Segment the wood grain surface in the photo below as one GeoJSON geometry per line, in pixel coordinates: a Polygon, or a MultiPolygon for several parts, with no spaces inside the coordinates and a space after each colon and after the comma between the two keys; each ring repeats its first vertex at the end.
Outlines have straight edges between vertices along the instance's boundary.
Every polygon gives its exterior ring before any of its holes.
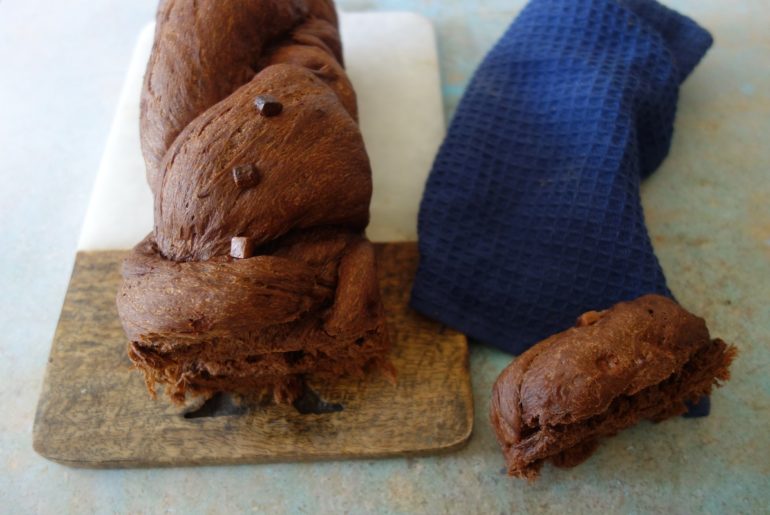
{"type": "Polygon", "coordinates": [[[44,457],[71,466],[99,468],[223,464],[397,456],[447,451],[463,446],[472,432],[473,410],[466,337],[415,313],[407,307],[411,283],[417,264],[417,250],[414,242],[377,245],[380,280],[394,346],[392,360],[399,376],[395,387],[376,373],[363,380],[348,380],[335,385],[311,384],[324,402],[341,404],[342,410],[323,414],[300,414],[294,407],[270,405],[250,408],[232,406],[227,399],[200,409],[192,419],[188,410],[173,405],[160,395],[157,401],[149,398],[141,374],[131,370],[126,353],[126,341],[114,306],[124,251],[79,252],[53,343],[34,424],[33,439],[34,449],[44,457]]]}

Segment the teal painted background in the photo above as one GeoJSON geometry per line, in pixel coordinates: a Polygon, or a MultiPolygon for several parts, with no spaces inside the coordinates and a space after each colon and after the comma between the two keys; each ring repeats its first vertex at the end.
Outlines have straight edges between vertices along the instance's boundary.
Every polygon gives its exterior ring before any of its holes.
{"type": "MultiPolygon", "coordinates": [[[[643,424],[606,442],[588,462],[568,472],[547,467],[534,485],[508,478],[486,417],[491,383],[511,357],[474,345],[471,358],[476,416],[474,433],[467,447],[450,455],[411,459],[154,470],[100,471],[70,469],[45,461],[32,453],[30,429],[50,341],[66,286],[85,205],[136,33],[153,15],[156,0],[81,0],[59,4],[43,0],[3,0],[0,4],[0,97],[5,100],[0,117],[0,140],[4,141],[0,271],[0,288],[7,293],[0,302],[0,394],[5,409],[0,421],[0,512],[261,513],[769,513],[770,499],[770,135],[770,37],[767,1],[673,0],[667,4],[692,16],[715,34],[716,45],[683,87],[672,151],[662,168],[643,185],[643,200],[653,241],[674,292],[684,305],[707,318],[713,333],[737,344],[741,353],[733,368],[734,380],[714,395],[712,417],[699,420],[678,419],[657,425],[643,424]],[[45,182],[31,179],[40,168],[46,171],[45,182]]],[[[437,31],[446,116],[448,121],[473,70],[522,5],[523,1],[339,0],[344,10],[412,10],[431,18],[437,31]]]]}

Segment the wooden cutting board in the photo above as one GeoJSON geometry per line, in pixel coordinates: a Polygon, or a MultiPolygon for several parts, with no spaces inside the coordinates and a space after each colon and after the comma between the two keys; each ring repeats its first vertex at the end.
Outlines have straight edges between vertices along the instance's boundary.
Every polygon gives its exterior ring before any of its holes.
{"type": "Polygon", "coordinates": [[[153,401],[147,393],[141,373],[131,370],[126,353],[126,340],[115,308],[115,295],[120,279],[120,265],[126,251],[79,251],[52,347],[33,430],[34,449],[44,457],[68,465],[82,467],[131,467],[196,465],[399,456],[447,451],[463,446],[472,432],[473,411],[466,337],[412,312],[407,306],[411,282],[418,262],[415,243],[377,244],[380,281],[393,345],[392,361],[399,377],[395,386],[377,375],[361,380],[349,380],[336,385],[310,384],[322,402],[311,402],[310,410],[327,412],[302,414],[294,406],[240,406],[220,396],[193,412],[171,405],[163,396],[153,401]]]}
{"type": "MultiPolygon", "coordinates": [[[[54,340],[34,427],[34,448],[43,456],[65,464],[88,467],[164,466],[390,456],[443,451],[461,446],[471,434],[473,413],[465,337],[412,313],[406,306],[418,255],[414,242],[378,245],[381,280],[394,347],[393,361],[399,375],[396,387],[378,377],[332,385],[310,385],[320,398],[307,397],[301,406],[304,416],[291,406],[242,407],[226,396],[216,397],[195,411],[183,410],[162,399],[150,400],[139,372],[130,372],[125,339],[116,313],[115,298],[120,278],[119,269],[125,250],[143,238],[152,229],[152,199],[146,183],[139,142],[139,99],[143,73],[152,45],[153,25],[142,31],[134,51],[86,215],[73,274],[54,340]]],[[[444,131],[434,33],[428,20],[411,13],[342,13],[341,26],[347,69],[358,95],[360,123],[373,168],[374,192],[369,236],[376,241],[407,241],[416,239],[416,217],[423,184],[444,131]]]]}

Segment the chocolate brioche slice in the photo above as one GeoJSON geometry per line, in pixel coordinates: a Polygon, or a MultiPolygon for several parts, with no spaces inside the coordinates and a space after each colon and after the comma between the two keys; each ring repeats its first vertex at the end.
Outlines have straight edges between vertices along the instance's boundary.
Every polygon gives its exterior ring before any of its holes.
{"type": "Polygon", "coordinates": [[[357,121],[356,95],[345,72],[335,10],[332,0],[199,0],[195,2],[162,0],[158,9],[155,41],[147,69],[141,101],[141,139],[148,182],[154,196],[154,231],[131,251],[123,266],[123,282],[117,297],[118,312],[127,336],[129,357],[143,373],[151,394],[160,382],[174,401],[183,402],[187,394],[207,396],[222,391],[260,397],[270,393],[278,403],[295,399],[305,378],[330,382],[378,367],[393,377],[387,358],[390,346],[380,295],[373,247],[363,232],[368,223],[372,183],[370,164],[357,121]]]}
{"type": "Polygon", "coordinates": [[[668,298],[656,295],[646,295],[633,301],[620,303],[605,311],[586,313],[579,318],[575,327],[546,339],[522,354],[501,373],[493,388],[490,418],[505,457],[510,475],[532,479],[536,478],[543,463],[548,460],[558,466],[569,467],[579,464],[593,453],[600,438],[612,435],[645,419],[657,422],[685,412],[687,401],[695,401],[729,378],[728,368],[737,350],[720,339],[711,339],[704,320],[690,313],[668,298]]]}

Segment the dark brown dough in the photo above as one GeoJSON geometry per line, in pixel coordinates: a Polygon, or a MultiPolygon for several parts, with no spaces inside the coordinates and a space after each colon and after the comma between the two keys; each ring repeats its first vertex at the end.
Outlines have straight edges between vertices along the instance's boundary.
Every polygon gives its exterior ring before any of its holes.
{"type": "Polygon", "coordinates": [[[580,317],[575,327],[540,342],[512,362],[499,376],[493,388],[490,417],[508,466],[509,475],[534,479],[547,459],[560,466],[575,466],[591,455],[600,438],[612,435],[645,419],[659,421],[686,412],[686,401],[695,401],[729,378],[728,368],[736,352],[735,348],[718,339],[711,339],[704,320],[688,312],[672,300],[658,295],[647,295],[630,302],[620,303],[603,312],[588,312],[580,317]]]}
{"type": "Polygon", "coordinates": [[[368,223],[372,186],[370,166],[358,125],[355,94],[342,66],[342,53],[334,4],[329,0],[163,0],[159,6],[154,46],[147,68],[141,102],[141,142],[155,204],[155,231],[135,247],[123,265],[123,282],[117,298],[118,311],[129,340],[129,358],[143,371],[151,393],[160,382],[175,401],[184,401],[186,394],[207,395],[222,391],[259,395],[270,393],[280,402],[293,400],[304,377],[332,381],[344,375],[359,375],[378,365],[388,370],[389,341],[380,297],[373,248],[362,232],[368,223]]]}

